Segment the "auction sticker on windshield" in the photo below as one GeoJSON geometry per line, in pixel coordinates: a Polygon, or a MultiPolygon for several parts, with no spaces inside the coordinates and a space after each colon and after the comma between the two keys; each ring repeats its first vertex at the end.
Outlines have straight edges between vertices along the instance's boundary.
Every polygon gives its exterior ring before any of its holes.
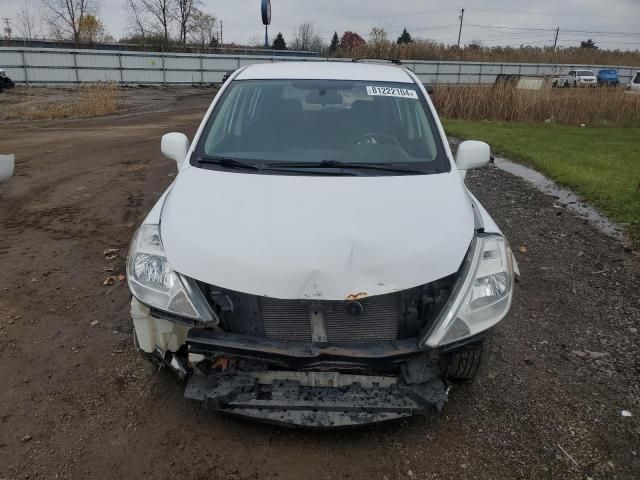
{"type": "Polygon", "coordinates": [[[386,96],[404,98],[418,99],[417,91],[405,88],[389,87],[367,86],[366,88],[368,96],[386,96]]]}

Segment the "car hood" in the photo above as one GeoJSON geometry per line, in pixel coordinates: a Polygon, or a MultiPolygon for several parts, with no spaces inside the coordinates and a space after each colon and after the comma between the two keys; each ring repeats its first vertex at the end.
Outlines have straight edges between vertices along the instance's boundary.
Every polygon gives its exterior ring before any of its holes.
{"type": "Polygon", "coordinates": [[[265,175],[225,172],[189,167],[180,172],[166,198],[161,215],[161,237],[169,263],[178,272],[204,282],[240,292],[285,299],[316,299],[335,300],[388,293],[413,287],[450,275],[458,270],[474,234],[474,219],[471,203],[457,171],[441,174],[370,177],[265,175]]]}

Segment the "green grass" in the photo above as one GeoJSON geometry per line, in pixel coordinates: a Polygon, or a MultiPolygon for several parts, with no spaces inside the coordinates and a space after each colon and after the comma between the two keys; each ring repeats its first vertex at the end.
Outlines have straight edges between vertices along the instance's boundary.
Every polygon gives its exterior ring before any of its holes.
{"type": "Polygon", "coordinates": [[[610,218],[617,222],[631,224],[636,234],[640,233],[640,194],[637,190],[640,183],[640,128],[599,128],[564,126],[549,124],[487,122],[483,121],[444,120],[446,133],[457,138],[487,141],[491,145],[492,151],[532,167],[553,179],[556,183],[570,187],[584,199],[597,207],[610,218]]]}

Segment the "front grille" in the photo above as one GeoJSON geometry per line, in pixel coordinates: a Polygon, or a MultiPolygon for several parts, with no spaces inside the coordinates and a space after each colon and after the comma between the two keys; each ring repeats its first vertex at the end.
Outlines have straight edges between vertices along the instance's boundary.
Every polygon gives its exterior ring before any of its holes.
{"type": "Polygon", "coordinates": [[[213,310],[220,319],[220,327],[227,332],[253,337],[284,341],[313,342],[328,342],[333,344],[386,342],[401,339],[417,337],[426,326],[435,319],[447,301],[456,279],[456,275],[451,275],[427,284],[397,292],[363,298],[355,305],[350,301],[302,300],[285,300],[261,296],[225,289],[214,285],[200,284],[213,310]],[[361,311],[352,307],[362,306],[361,311]]]}
{"type": "Polygon", "coordinates": [[[359,301],[363,308],[362,313],[354,314],[347,309],[347,302],[333,301],[308,302],[296,300],[283,300],[265,297],[259,298],[259,304],[265,336],[270,339],[292,341],[311,341],[312,337],[310,314],[312,310],[322,311],[327,340],[330,343],[369,342],[390,341],[398,338],[402,315],[402,311],[400,294],[388,294],[363,299],[359,301]]]}

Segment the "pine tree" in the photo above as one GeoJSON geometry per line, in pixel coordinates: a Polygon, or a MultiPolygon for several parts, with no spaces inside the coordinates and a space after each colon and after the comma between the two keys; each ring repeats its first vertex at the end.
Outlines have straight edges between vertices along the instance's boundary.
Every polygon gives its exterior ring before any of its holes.
{"type": "Polygon", "coordinates": [[[279,32],[273,42],[273,49],[276,50],[286,50],[287,48],[285,40],[282,33],[280,32],[279,32]]]}
{"type": "Polygon", "coordinates": [[[397,42],[399,44],[406,44],[414,42],[410,34],[407,30],[408,29],[404,28],[402,34],[398,37],[397,42]]]}
{"type": "Polygon", "coordinates": [[[338,49],[340,45],[339,42],[339,38],[337,32],[334,32],[334,34],[331,41],[329,49],[330,53],[335,53],[338,49]]]}

